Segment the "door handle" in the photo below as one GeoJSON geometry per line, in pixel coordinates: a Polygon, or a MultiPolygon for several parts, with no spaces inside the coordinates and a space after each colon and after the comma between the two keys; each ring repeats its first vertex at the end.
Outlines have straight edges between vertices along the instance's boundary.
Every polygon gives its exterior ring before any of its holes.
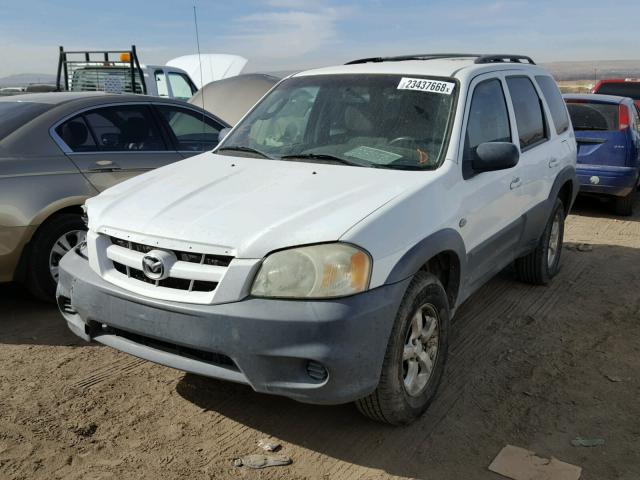
{"type": "Polygon", "coordinates": [[[94,166],[89,171],[100,172],[105,172],[121,170],[123,169],[116,163],[112,161],[108,160],[100,160],[95,162],[94,166]]]}
{"type": "Polygon", "coordinates": [[[551,158],[548,163],[549,168],[553,168],[557,166],[559,164],[559,160],[556,158],[551,158]]]}
{"type": "Polygon", "coordinates": [[[510,184],[510,189],[513,190],[521,186],[522,184],[520,177],[517,177],[513,178],[510,184]]]}

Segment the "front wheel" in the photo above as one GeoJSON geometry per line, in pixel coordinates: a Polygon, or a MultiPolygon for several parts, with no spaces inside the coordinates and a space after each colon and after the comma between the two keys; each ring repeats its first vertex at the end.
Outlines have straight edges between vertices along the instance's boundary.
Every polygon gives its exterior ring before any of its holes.
{"type": "Polygon", "coordinates": [[[405,294],[397,314],[385,355],[379,384],[372,394],[356,402],[359,411],[374,420],[395,425],[407,424],[418,418],[428,407],[435,395],[443,373],[448,350],[449,310],[447,295],[440,281],[432,274],[421,271],[415,275],[405,294]]]}
{"type": "Polygon", "coordinates": [[[536,248],[526,256],[516,259],[515,264],[516,272],[519,279],[525,282],[537,285],[545,285],[560,271],[560,260],[563,243],[565,212],[563,202],[559,199],[557,199],[545,229],[540,239],[536,248]]]}

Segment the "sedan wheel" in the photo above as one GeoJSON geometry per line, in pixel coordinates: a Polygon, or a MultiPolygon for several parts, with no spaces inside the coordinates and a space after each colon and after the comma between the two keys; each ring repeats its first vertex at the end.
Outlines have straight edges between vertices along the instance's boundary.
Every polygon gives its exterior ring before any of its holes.
{"type": "Polygon", "coordinates": [[[54,281],[57,282],[59,277],[59,264],[63,256],[79,244],[86,241],[86,231],[82,230],[74,230],[65,233],[56,240],[51,250],[49,257],[49,270],[54,281]]]}

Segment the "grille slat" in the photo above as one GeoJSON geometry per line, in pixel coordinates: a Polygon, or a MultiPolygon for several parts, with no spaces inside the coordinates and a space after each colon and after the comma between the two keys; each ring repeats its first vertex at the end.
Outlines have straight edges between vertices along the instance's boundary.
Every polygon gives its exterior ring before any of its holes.
{"type": "MultiPolygon", "coordinates": [[[[172,277],[166,278],[162,280],[154,280],[147,277],[142,270],[119,262],[111,257],[111,260],[115,270],[128,278],[154,286],[189,292],[213,292],[218,285],[218,281],[210,281],[172,277]]],[[[178,261],[209,266],[227,267],[234,258],[229,256],[216,255],[172,250],[178,261]]],[[[145,254],[160,247],[151,246],[117,238],[118,237],[110,237],[111,243],[116,246],[140,253],[145,254]]],[[[200,273],[200,279],[204,275],[200,273]]]]}

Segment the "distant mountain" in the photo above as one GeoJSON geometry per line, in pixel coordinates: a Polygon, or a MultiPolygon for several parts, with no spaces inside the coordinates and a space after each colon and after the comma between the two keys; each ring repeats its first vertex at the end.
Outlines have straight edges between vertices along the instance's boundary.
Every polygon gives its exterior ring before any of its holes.
{"type": "Polygon", "coordinates": [[[625,60],[595,61],[572,61],[543,63],[542,66],[549,70],[557,80],[575,80],[613,78],[617,77],[622,78],[633,77],[640,78],[640,60],[625,60]]]}
{"type": "MultiPolygon", "coordinates": [[[[542,63],[541,65],[549,70],[557,80],[587,80],[617,77],[635,77],[640,78],[640,60],[616,60],[602,61],[594,60],[592,61],[569,61],[542,63]]],[[[56,76],[51,74],[37,73],[26,73],[8,76],[0,79],[0,87],[25,86],[36,83],[55,84],[56,76]]],[[[270,74],[281,77],[299,70],[294,70],[278,72],[269,72],[270,74]]]]}
{"type": "Polygon", "coordinates": [[[32,84],[54,84],[56,81],[56,76],[51,74],[33,73],[26,73],[22,74],[17,74],[8,76],[0,79],[0,88],[5,87],[15,87],[26,86],[32,84]]]}

